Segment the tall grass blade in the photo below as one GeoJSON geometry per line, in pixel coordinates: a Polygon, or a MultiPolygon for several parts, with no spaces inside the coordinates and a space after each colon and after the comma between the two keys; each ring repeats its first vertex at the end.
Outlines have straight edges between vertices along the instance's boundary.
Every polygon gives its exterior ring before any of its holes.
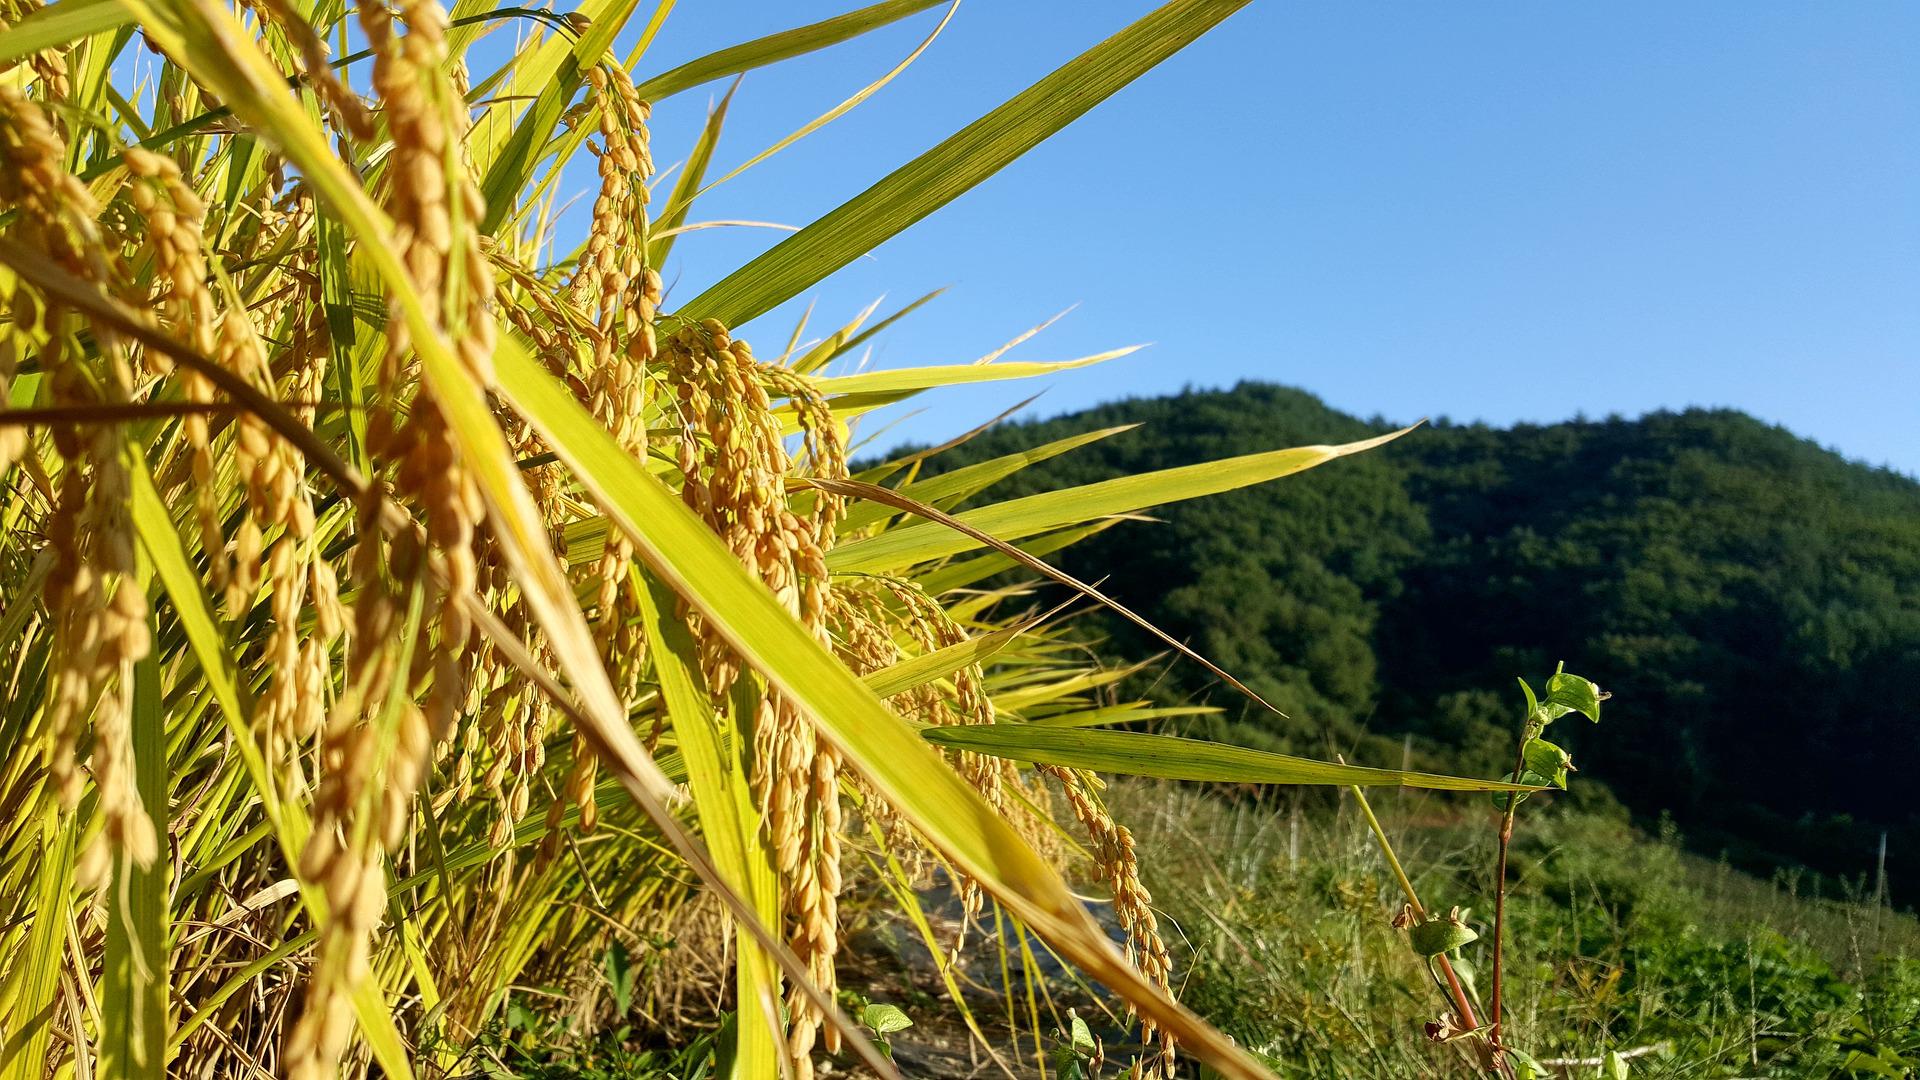
{"type": "Polygon", "coordinates": [[[311,828],[302,804],[282,801],[276,779],[259,748],[253,733],[251,700],[234,665],[233,652],[201,585],[201,581],[147,468],[132,469],[132,517],[142,550],[153,564],[155,575],[171,604],[199,673],[233,739],[233,748],[241,759],[265,815],[272,826],[284,858],[296,861],[311,828]]]}
{"type": "Polygon", "coordinates": [[[750,158],[710,184],[700,189],[701,193],[728,182],[849,112],[881,90],[911,66],[934,42],[945,29],[958,7],[959,0],[952,0],[946,12],[926,38],[905,58],[880,78],[864,87],[855,94],[750,158]]]}
{"type": "Polygon", "coordinates": [[[700,134],[681,169],[664,210],[655,221],[650,233],[646,265],[657,267],[664,266],[677,237],[677,231],[684,225],[710,165],[734,94],[740,85],[736,82],[709,112],[700,134]]]}
{"type": "MultiPolygon", "coordinates": [[[[1123,425],[1084,433],[946,472],[932,478],[898,487],[900,493],[922,503],[933,504],[970,497],[1025,468],[1080,447],[1133,429],[1136,425],[1123,425]]],[[[897,508],[869,501],[858,501],[851,506],[842,518],[842,532],[852,532],[898,513],[897,508]]]]}
{"type": "MultiPolygon", "coordinates": [[[[302,802],[281,799],[277,779],[257,744],[250,720],[251,710],[232,666],[232,657],[193,567],[146,468],[133,468],[133,520],[142,545],[174,606],[209,687],[217,697],[223,718],[233,733],[232,746],[240,756],[288,865],[297,865],[312,823],[302,802]]],[[[381,989],[369,978],[355,986],[352,997],[362,1033],[384,1071],[396,1078],[412,1078],[409,1058],[381,989]]],[[[312,885],[301,888],[302,902],[314,913],[326,912],[324,894],[312,885]]]]}
{"type": "Polygon", "coordinates": [[[42,1080],[51,1061],[52,1032],[67,928],[72,918],[70,896],[77,830],[72,818],[56,813],[49,800],[39,814],[40,862],[35,875],[38,887],[25,953],[14,998],[6,1003],[13,1018],[13,1026],[0,1037],[0,1080],[42,1080]]]}
{"type": "Polygon", "coordinates": [[[970,638],[960,643],[925,653],[878,670],[863,677],[864,684],[878,697],[885,698],[925,685],[970,665],[983,663],[998,653],[1020,635],[1032,628],[1032,623],[1028,622],[970,638]]]}
{"type": "Polygon", "coordinates": [[[1168,644],[1182,655],[1196,662],[1239,692],[1275,713],[1280,711],[1245,684],[1179,639],[1094,587],[1022,551],[1010,542],[998,538],[961,519],[911,499],[893,490],[859,482],[816,479],[808,482],[824,489],[887,504],[929,519],[928,523],[945,527],[964,537],[993,548],[1022,566],[1094,600],[1168,644]]]}
{"type": "MultiPolygon", "coordinates": [[[[106,904],[107,924],[104,982],[101,995],[100,1073],[107,1080],[159,1080],[166,1076],[166,1032],[168,1017],[168,859],[160,858],[144,869],[124,860],[115,870],[106,904]]],[[[132,727],[136,781],[141,800],[159,835],[167,834],[168,770],[159,658],[151,653],[133,666],[132,727]]]]}
{"type": "MultiPolygon", "coordinates": [[[[565,39],[555,36],[546,41],[532,71],[543,72],[550,49],[552,73],[523,79],[517,68],[514,81],[522,93],[537,85],[539,95],[514,126],[511,135],[497,147],[475,147],[475,161],[486,169],[480,188],[486,209],[478,230],[485,235],[495,235],[514,209],[516,194],[532,179],[533,173],[564,113],[586,79],[588,70],[600,63],[637,5],[638,0],[589,0],[580,10],[592,20],[587,29],[570,48],[561,49],[565,39]]],[[[491,130],[489,125],[475,131],[491,130]]]]}
{"type": "Polygon", "coordinates": [[[826,394],[897,394],[960,384],[1037,377],[1079,368],[1130,355],[1142,346],[1125,347],[1067,361],[920,366],[816,379],[819,389],[826,394]]]}
{"type": "MultiPolygon", "coordinates": [[[[751,901],[763,925],[775,926],[779,917],[772,865],[761,839],[760,822],[739,757],[743,744],[735,723],[731,750],[718,729],[720,718],[699,681],[697,647],[683,622],[663,619],[660,612],[672,610],[677,598],[655,581],[641,595],[641,618],[653,650],[660,686],[687,768],[688,781],[703,836],[717,868],[737,893],[751,901]]],[[[743,1078],[773,1076],[784,1068],[779,970],[744,928],[738,939],[734,1075],[743,1078]]]]}
{"type": "MultiPolygon", "coordinates": [[[[947,564],[918,575],[915,580],[931,595],[937,596],[973,585],[1018,565],[1016,558],[996,550],[984,555],[947,564]]],[[[1106,530],[1126,519],[1114,517],[1078,527],[1062,529],[1016,545],[1020,552],[1033,557],[1042,557],[1064,549],[1106,530]]]]}
{"type": "Polygon", "coordinates": [[[1130,723],[1148,720],[1200,715],[1218,715],[1226,710],[1212,706],[1175,706],[1151,707],[1142,701],[1131,704],[1057,713],[1027,718],[1026,723],[1035,726],[1065,728],[1089,727],[1120,723],[1130,723]]]}

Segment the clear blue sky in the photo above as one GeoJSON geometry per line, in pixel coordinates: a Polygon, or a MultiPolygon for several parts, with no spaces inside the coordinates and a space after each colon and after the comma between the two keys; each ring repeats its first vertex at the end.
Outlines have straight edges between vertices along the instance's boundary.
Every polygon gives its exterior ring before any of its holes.
{"type": "MultiPolygon", "coordinates": [[[[1259,378],[1301,386],[1358,415],[1542,421],[1701,404],[1737,407],[1867,461],[1920,473],[1920,5],[1905,2],[1624,4],[1257,2],[993,179],[814,290],[816,328],[835,326],[884,292],[895,305],[945,285],[947,294],[884,336],[876,367],[969,361],[1070,305],[1077,310],[1013,356],[1059,360],[1137,341],[1155,344],[1129,358],[1044,380],[943,391],[879,441],[936,440],[974,425],[1044,385],[1043,416],[1109,399],[1259,378]]],[[[968,0],[922,60],[854,113],[706,197],[693,216],[807,223],[1152,6],[968,0]]],[[[834,50],[749,75],[734,101],[715,176],[875,79],[910,51],[939,19],[937,10],[834,50]]],[[[719,46],[844,10],[845,4],[688,3],[670,17],[643,75],[719,46]]],[[[669,279],[684,300],[779,238],[764,230],[712,230],[684,237],[669,279]]],[[[682,159],[718,85],[665,101],[656,113],[655,156],[663,167],[682,159]]],[[[803,303],[790,304],[747,328],[763,353],[778,351],[803,303]]]]}

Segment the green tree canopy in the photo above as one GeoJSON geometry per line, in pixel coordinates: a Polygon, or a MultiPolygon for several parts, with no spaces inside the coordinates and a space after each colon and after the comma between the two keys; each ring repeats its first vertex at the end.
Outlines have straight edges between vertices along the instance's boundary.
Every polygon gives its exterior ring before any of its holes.
{"type": "MultiPolygon", "coordinates": [[[[1920,816],[1895,769],[1920,757],[1920,730],[1907,699],[1920,684],[1920,484],[1895,472],[1864,466],[1736,411],[1692,410],[1506,428],[1437,422],[1379,450],[1264,487],[1165,508],[1158,523],[1125,522],[1059,556],[1074,575],[1106,579],[1105,589],[1218,662],[1288,714],[1283,719],[1240,700],[1188,663],[1140,677],[1157,697],[1229,706],[1212,730],[1253,745],[1396,765],[1408,738],[1420,766],[1500,772],[1513,726],[1510,676],[1564,661],[1617,692],[1606,739],[1567,734],[1578,766],[1644,815],[1671,812],[1695,836],[1751,861],[1778,856],[1853,875],[1868,871],[1881,827],[1894,829],[1893,870],[1920,844],[1920,816]]],[[[1282,446],[1357,439],[1389,427],[1338,413],[1301,390],[1246,382],[1230,390],[1124,401],[1049,420],[1006,424],[935,460],[948,469],[1078,432],[1136,422],[1143,426],[1026,470],[992,492],[993,499],[1282,446]]],[[[1118,658],[1136,659],[1162,647],[1120,620],[1092,618],[1118,658]]]]}

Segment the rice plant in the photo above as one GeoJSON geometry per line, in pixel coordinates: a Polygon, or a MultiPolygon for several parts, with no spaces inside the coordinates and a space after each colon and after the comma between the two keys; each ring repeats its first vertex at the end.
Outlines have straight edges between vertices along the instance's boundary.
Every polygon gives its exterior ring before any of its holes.
{"type": "Polygon", "coordinates": [[[1244,0],[1172,0],[696,295],[669,303],[661,284],[723,123],[717,112],[668,193],[658,190],[647,126],[653,104],[710,81],[843,41],[934,5],[891,0],[651,74],[646,50],[674,5],[590,0],[569,14],[480,3],[178,0],[7,0],[0,56],[0,560],[0,1076],[444,1076],[520,985],[580,980],[614,942],[705,919],[730,1005],[733,1075],[809,1077],[821,1052],[892,1069],[834,1003],[846,864],[855,850],[893,869],[901,904],[935,865],[959,880],[968,907],[1027,928],[1138,1011],[1141,1074],[1170,1074],[1180,1046],[1232,1078],[1264,1069],[1172,999],[1168,959],[1126,829],[1107,811],[1091,769],[1284,783],[1401,784],[1491,791],[1504,785],[1325,764],[1093,727],[1152,715],[1142,707],[1089,707],[1080,695],[1110,680],[994,576],[1013,568],[1055,576],[1038,557],[1147,507],[1278,478],[1378,444],[1303,447],[948,512],[1022,467],[1026,454],[920,480],[915,454],[852,474],[851,421],[948,381],[1039,376],[1059,365],[1020,363],[834,375],[839,362],[892,319],[856,318],[813,343],[757,352],[735,332],[982,180],[1231,14],[1244,0]],[[1076,825],[1129,935],[1118,952],[1061,877],[1061,826],[1076,825]],[[596,161],[590,229],[567,251],[552,228],[568,165],[596,161]],[[519,36],[499,67],[479,70],[474,46],[491,33],[519,36]]]}

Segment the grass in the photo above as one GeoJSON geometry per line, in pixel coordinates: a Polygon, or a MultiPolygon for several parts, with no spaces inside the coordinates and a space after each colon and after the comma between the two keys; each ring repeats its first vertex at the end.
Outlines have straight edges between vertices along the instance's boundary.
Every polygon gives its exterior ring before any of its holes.
{"type": "MultiPolygon", "coordinates": [[[[1611,813],[1557,807],[1523,820],[1513,847],[1507,954],[1509,1038],[1543,1061],[1600,1059],[1606,1052],[1656,1048],[1630,1060],[1635,1076],[1905,1076],[1920,1066],[1920,925],[1912,916],[1861,902],[1859,889],[1801,878],[1764,882],[1685,850],[1676,836],[1649,837],[1611,813]]],[[[1427,1042],[1421,1028],[1439,1012],[1439,999],[1422,966],[1388,922],[1401,894],[1352,801],[1290,813],[1284,803],[1234,805],[1195,791],[1163,785],[1119,785],[1113,802],[1149,851],[1147,883],[1177,930],[1183,999],[1289,1077],[1474,1075],[1460,1055],[1427,1042]]],[[[1409,794],[1375,802],[1427,905],[1470,907],[1469,922],[1486,928],[1494,812],[1468,801],[1409,794]]],[[[1485,990],[1485,934],[1461,956],[1485,990]]]]}
{"type": "MultiPolygon", "coordinates": [[[[1860,884],[1786,875],[1766,882],[1692,852],[1673,831],[1648,836],[1602,798],[1581,807],[1556,805],[1523,820],[1512,849],[1508,994],[1510,1035],[1555,1076],[1600,1076],[1607,1051],[1622,1052],[1633,1077],[1905,1077],[1920,1065],[1920,920],[1863,899],[1860,884]]],[[[1351,798],[1252,802],[1162,782],[1122,781],[1107,789],[1113,812],[1132,823],[1174,959],[1181,998],[1287,1078],[1477,1076],[1472,1054],[1428,1041],[1423,1029],[1442,1009],[1437,989],[1390,919],[1403,898],[1351,798]]],[[[725,1061],[714,1010],[690,1017],[666,1043],[620,1008],[616,976],[594,981],[597,1007],[586,1015],[552,1006],[558,990],[520,998],[488,1035],[489,1077],[689,1080],[725,1061]]],[[[915,1025],[892,1036],[896,1053],[922,1076],[1002,1076],[984,1054],[954,1051],[968,1037],[940,996],[924,944],[869,879],[850,894],[855,935],[844,994],[899,1004],[915,1025]]],[[[1129,1031],[1113,1005],[1042,961],[1037,1044],[1027,1023],[1006,1023],[1003,1014],[1027,1008],[1017,971],[1010,999],[988,949],[964,966],[970,998],[992,1045],[1019,1076],[1061,1075],[1072,1006],[1108,1046],[1124,1045],[1129,1031]]],[[[1485,896],[1495,813],[1442,797],[1411,794],[1374,800],[1423,896],[1433,904],[1478,905],[1485,896]]],[[[1486,945],[1465,949],[1457,966],[1485,994],[1486,945]]],[[[939,922],[943,896],[950,922],[952,895],[937,889],[923,897],[939,922]]],[[[1486,912],[1469,911],[1468,923],[1487,930],[1486,912]]]]}

